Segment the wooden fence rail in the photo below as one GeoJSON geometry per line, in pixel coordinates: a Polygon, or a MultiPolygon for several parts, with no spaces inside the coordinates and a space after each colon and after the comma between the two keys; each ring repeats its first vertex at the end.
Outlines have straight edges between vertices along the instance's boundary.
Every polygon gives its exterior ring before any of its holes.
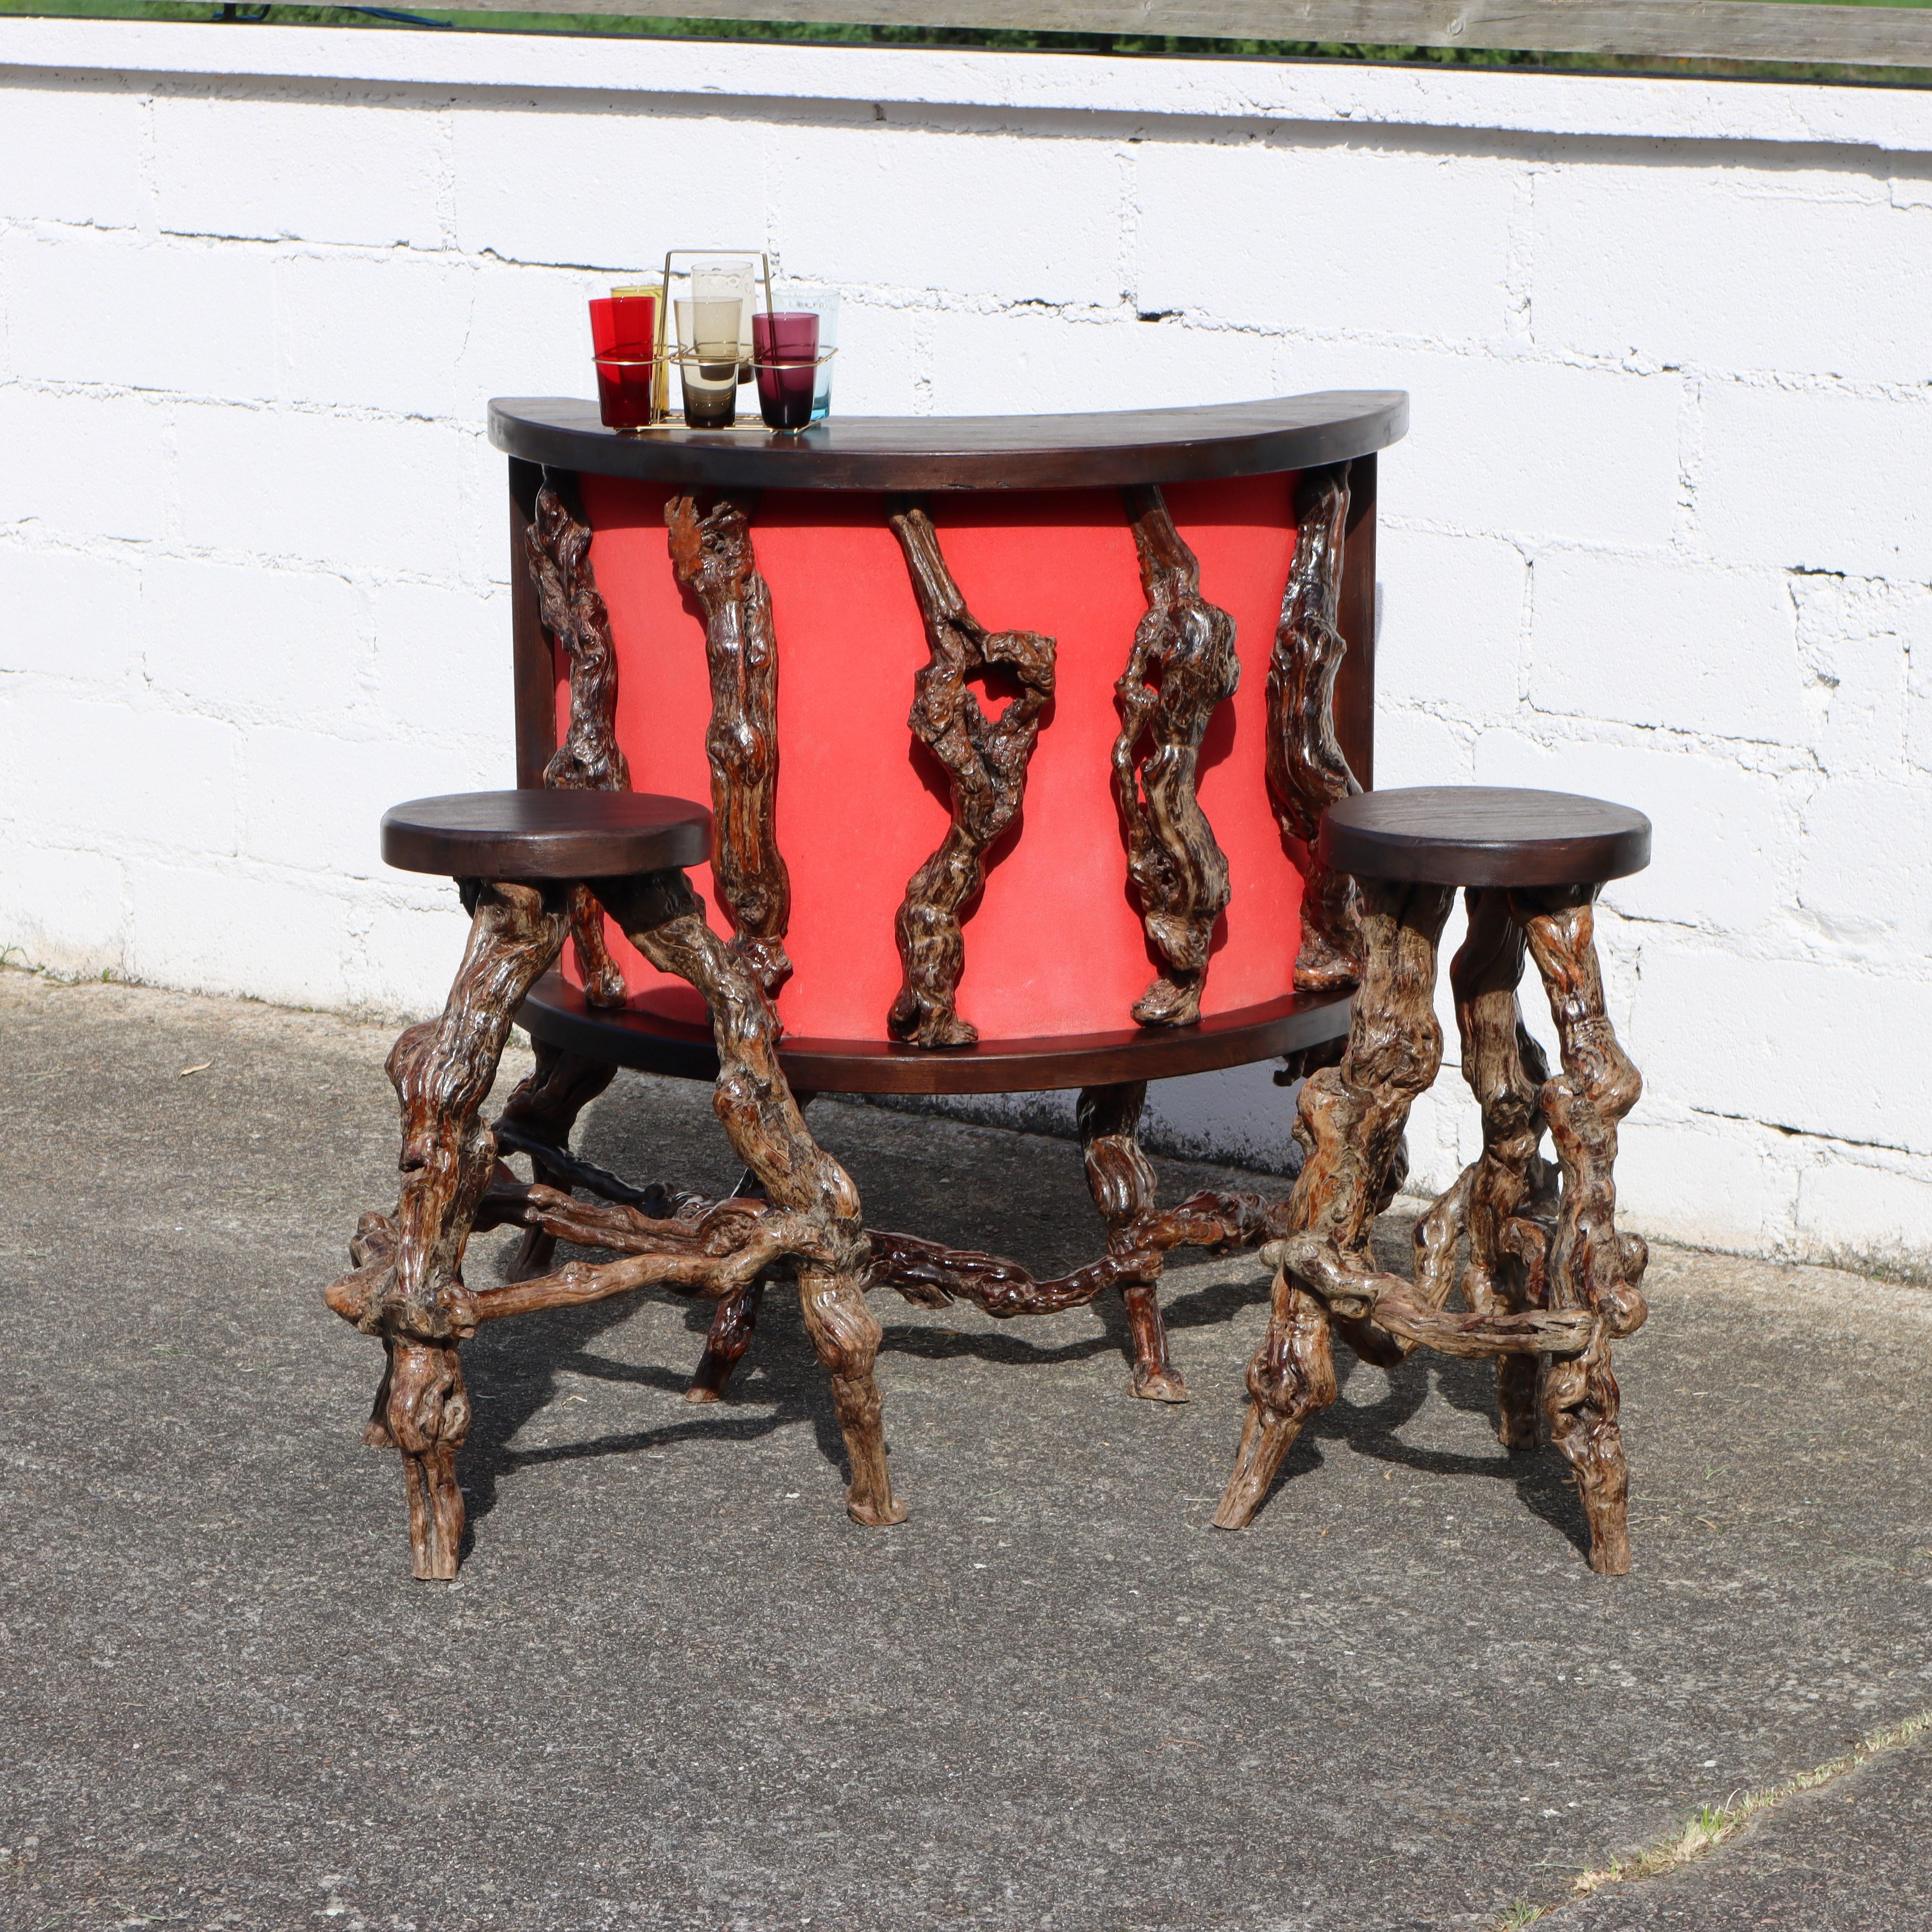
{"type": "MultiPolygon", "coordinates": [[[[1932,10],[1897,7],[1766,4],[1764,0],[550,0],[562,11],[636,15],[661,4],[681,18],[1173,36],[1311,43],[1452,47],[1932,69],[1932,10]]],[[[461,0],[470,9],[528,11],[532,0],[461,0]]]]}

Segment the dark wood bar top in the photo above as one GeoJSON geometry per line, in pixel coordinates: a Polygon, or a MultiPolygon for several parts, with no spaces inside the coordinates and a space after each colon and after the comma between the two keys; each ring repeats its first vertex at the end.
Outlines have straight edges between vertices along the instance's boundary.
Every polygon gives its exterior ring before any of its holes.
{"type": "Polygon", "coordinates": [[[1408,429],[1408,396],[1402,391],[1336,391],[1230,404],[1075,414],[988,416],[871,417],[834,416],[802,433],[774,434],[755,419],[728,430],[693,430],[680,424],[622,434],[602,427],[596,403],[566,398],[497,398],[489,406],[490,441],[514,458],[572,470],[686,485],[889,491],[1069,488],[1157,484],[1283,472],[1366,456],[1399,440],[1408,429]]]}

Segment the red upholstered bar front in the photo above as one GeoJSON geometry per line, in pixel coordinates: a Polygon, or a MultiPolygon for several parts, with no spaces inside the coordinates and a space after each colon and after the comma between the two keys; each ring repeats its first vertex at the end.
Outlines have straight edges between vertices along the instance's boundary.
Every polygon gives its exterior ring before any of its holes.
{"type": "MultiPolygon", "coordinates": [[[[925,500],[968,606],[987,628],[1042,631],[1058,640],[1056,692],[1030,766],[1022,820],[992,850],[984,896],[968,918],[958,1010],[987,1040],[1118,1030],[1156,971],[1128,878],[1109,760],[1120,721],[1113,694],[1145,608],[1131,533],[1118,490],[934,494],[925,500]]],[[[752,522],[758,565],[770,586],[778,656],[776,837],[792,879],[788,951],[796,968],[777,1004],[794,1035],[881,1041],[902,976],[893,921],[910,876],[944,838],[950,819],[944,772],[908,728],[914,676],[928,658],[920,616],[881,496],[814,490],[765,492],[752,522]]],[[[1250,1006],[1291,992],[1302,886],[1270,811],[1264,775],[1266,671],[1293,548],[1292,476],[1172,485],[1165,493],[1177,526],[1201,561],[1202,592],[1235,620],[1242,682],[1208,733],[1201,762],[1199,799],[1230,863],[1233,897],[1216,932],[1203,1015],[1250,1006]]],[[[702,620],[672,574],[664,514],[667,487],[584,473],[580,483],[620,664],[617,728],[636,788],[710,800],[704,742],[711,710],[702,620]]],[[[689,988],[657,974],[614,932],[613,948],[639,1008],[687,1022],[705,1018],[689,988]]],[[[692,874],[718,930],[730,928],[716,904],[707,867],[692,874]]],[[[560,665],[560,730],[568,709],[560,665]]]]}

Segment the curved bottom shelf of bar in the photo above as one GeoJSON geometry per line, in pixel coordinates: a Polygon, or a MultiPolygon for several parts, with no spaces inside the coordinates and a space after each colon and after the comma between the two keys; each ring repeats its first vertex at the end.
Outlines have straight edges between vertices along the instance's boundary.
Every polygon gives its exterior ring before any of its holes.
{"type": "MultiPolygon", "coordinates": [[[[1350,994],[1294,995],[1208,1018],[1186,1029],[1136,1028],[1092,1034],[981,1040],[970,1048],[933,1051],[885,1041],[787,1037],[779,1054],[786,1077],[798,1092],[941,1095],[1047,1090],[1175,1077],[1294,1054],[1342,1037],[1348,1029],[1350,994]]],[[[718,1066],[709,1028],[632,1007],[594,1008],[558,972],[547,974],[522,1004],[517,1020],[533,1037],[582,1056],[672,1077],[714,1079],[718,1066]]]]}

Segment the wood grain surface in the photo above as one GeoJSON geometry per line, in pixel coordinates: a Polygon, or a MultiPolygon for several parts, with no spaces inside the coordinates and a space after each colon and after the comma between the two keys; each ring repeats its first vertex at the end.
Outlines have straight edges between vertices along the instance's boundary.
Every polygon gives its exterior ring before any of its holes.
{"type": "Polygon", "coordinates": [[[1642,871],[1649,862],[1652,826],[1647,817],[1630,807],[1582,796],[1524,788],[1455,786],[1409,788],[1366,794],[1342,800],[1330,808],[1323,821],[1318,846],[1324,863],[1358,876],[1474,886],[1526,887],[1601,883],[1642,871]]]}
{"type": "Polygon", "coordinates": [[[989,417],[832,417],[802,433],[776,434],[755,424],[700,431],[679,424],[624,434],[603,428],[595,403],[568,398],[494,398],[489,406],[489,432],[494,447],[530,463],[688,486],[880,490],[906,492],[1144,485],[1285,472],[1361,457],[1398,441],[1408,429],[1408,396],[1402,391],[1322,392],[1234,404],[1130,411],[989,417]]]}
{"type": "Polygon", "coordinates": [[[434,796],[397,805],[383,814],[381,832],[383,861],[398,869],[454,877],[563,880],[600,879],[698,864],[710,854],[711,819],[709,812],[686,800],[647,794],[521,790],[434,796]]]}
{"type": "MultiPolygon", "coordinates": [[[[783,1071],[799,1090],[814,1093],[976,1094],[1065,1090],[1131,1080],[1163,1078],[1300,1053],[1338,1039],[1348,1030],[1348,995],[1292,996],[1204,1018],[1189,1028],[1147,1028],[1094,1034],[987,1040],[940,1053],[899,1042],[784,1036],[778,1052],[783,1071]]],[[[578,989],[554,973],[544,976],[526,1000],[518,1022],[532,1034],[574,1054],[683,1078],[713,1078],[718,1066],[709,1028],[632,1006],[610,1012],[588,1007],[578,989]]]]}

